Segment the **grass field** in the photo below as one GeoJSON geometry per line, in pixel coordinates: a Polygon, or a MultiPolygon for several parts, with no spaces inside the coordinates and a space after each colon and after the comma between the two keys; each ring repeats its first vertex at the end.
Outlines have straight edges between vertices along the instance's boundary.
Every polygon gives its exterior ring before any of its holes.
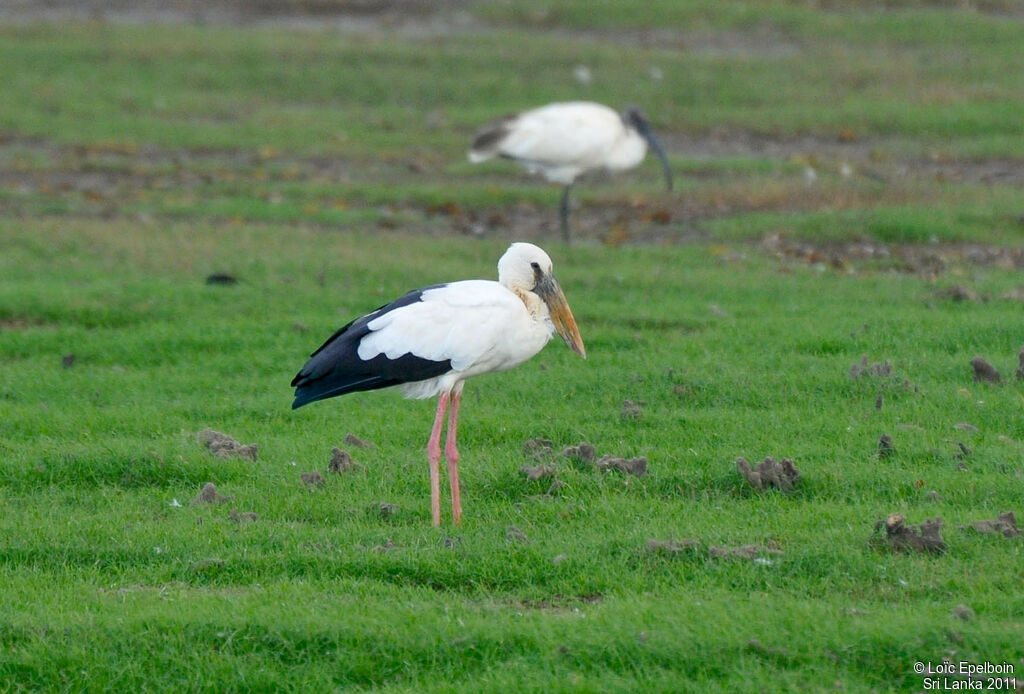
{"type": "Polygon", "coordinates": [[[252,25],[12,19],[0,32],[0,691],[919,691],[929,688],[914,663],[1008,662],[1024,688],[1024,561],[1021,538],[977,531],[972,523],[1024,508],[1024,387],[1018,378],[1024,257],[1024,25],[1015,3],[884,3],[654,2],[462,4],[397,18],[388,12],[295,24],[273,16],[252,25]],[[531,239],[548,249],[588,346],[584,362],[557,341],[521,368],[468,383],[460,433],[465,523],[431,528],[424,448],[435,404],[386,393],[356,394],[291,412],[289,381],[311,351],[339,325],[413,287],[457,278],[494,277],[496,259],[512,239],[531,239]],[[501,162],[471,167],[463,153],[477,125],[513,110],[568,97],[645,105],[668,148],[681,190],[663,192],[654,162],[615,178],[597,176],[578,185],[572,247],[557,241],[557,190],[501,162]],[[894,512],[914,525],[941,516],[944,552],[894,551],[874,525],[894,512]],[[755,491],[736,471],[738,458],[792,458],[802,477],[792,491],[755,491]],[[604,455],[647,458],[645,477],[607,470],[557,453],[584,440],[604,455]],[[198,436],[207,427],[259,446],[257,461],[212,456],[198,436]],[[1002,373],[1001,384],[975,382],[969,360],[982,355],[1002,373]],[[348,450],[361,469],[328,474],[333,446],[348,450]],[[536,436],[552,440],[554,453],[538,458],[523,446],[536,436]],[[208,481],[230,502],[192,504],[208,481]],[[554,476],[530,481],[520,467],[550,463],[554,476]],[[238,278],[233,286],[205,282],[215,272],[238,278]],[[373,442],[369,449],[342,442],[348,433],[373,442]],[[301,481],[312,470],[323,473],[322,487],[301,481]],[[584,85],[573,74],[583,64],[594,78],[584,85]]]}

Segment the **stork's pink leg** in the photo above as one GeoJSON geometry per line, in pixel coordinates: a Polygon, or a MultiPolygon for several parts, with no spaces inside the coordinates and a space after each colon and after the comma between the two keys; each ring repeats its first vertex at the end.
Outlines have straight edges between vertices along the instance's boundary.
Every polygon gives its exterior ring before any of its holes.
{"type": "Polygon", "coordinates": [[[441,522],[440,497],[440,484],[439,461],[441,455],[440,440],[441,431],[445,413],[450,395],[444,391],[440,396],[431,435],[428,444],[428,452],[431,492],[431,502],[432,522],[434,526],[439,526],[441,522]]]}
{"type": "Polygon", "coordinates": [[[461,520],[462,511],[460,497],[460,489],[457,466],[459,458],[459,453],[457,447],[457,435],[458,413],[461,397],[461,392],[456,392],[452,397],[446,440],[445,453],[448,465],[448,472],[451,491],[453,520],[453,524],[458,524],[461,520]]]}

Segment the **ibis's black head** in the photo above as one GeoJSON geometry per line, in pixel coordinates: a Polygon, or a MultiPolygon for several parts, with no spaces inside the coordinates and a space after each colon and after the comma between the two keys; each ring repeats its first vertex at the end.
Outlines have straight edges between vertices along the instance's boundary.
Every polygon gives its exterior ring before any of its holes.
{"type": "Polygon", "coordinates": [[[623,116],[626,123],[642,134],[650,132],[651,126],[650,121],[643,110],[639,106],[631,105],[626,107],[623,116]]]}
{"type": "Polygon", "coordinates": [[[627,126],[633,129],[645,139],[654,153],[659,159],[662,165],[665,177],[667,190],[671,191],[673,187],[673,176],[665,152],[660,142],[654,133],[651,124],[644,111],[636,106],[628,106],[623,113],[623,119],[627,126]]]}

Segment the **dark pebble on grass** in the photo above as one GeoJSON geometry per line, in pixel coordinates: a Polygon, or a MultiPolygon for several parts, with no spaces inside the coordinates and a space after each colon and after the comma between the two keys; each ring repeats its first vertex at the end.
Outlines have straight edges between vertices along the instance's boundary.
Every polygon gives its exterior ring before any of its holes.
{"type": "Polygon", "coordinates": [[[231,286],[238,282],[237,278],[232,275],[225,273],[214,273],[206,276],[206,284],[211,285],[231,286]]]}

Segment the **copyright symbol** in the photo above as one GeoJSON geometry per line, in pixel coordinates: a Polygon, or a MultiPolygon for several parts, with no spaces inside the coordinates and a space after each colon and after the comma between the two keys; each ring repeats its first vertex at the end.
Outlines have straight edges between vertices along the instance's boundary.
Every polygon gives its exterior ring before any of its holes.
{"type": "Polygon", "coordinates": [[[924,673],[925,669],[925,664],[922,662],[915,662],[913,667],[916,674],[920,674],[924,673]]]}

